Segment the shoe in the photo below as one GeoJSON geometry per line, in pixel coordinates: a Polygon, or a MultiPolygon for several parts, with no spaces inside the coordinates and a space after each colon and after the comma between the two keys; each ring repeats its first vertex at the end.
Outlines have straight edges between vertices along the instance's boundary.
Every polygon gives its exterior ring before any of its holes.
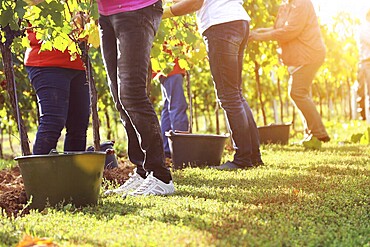
{"type": "Polygon", "coordinates": [[[130,173],[129,175],[129,179],[122,185],[118,188],[112,190],[108,190],[104,192],[104,196],[106,196],[114,194],[126,194],[137,189],[140,185],[144,183],[145,179],[141,177],[137,172],[136,174],[136,169],[134,169],[134,173],[130,173]]]}
{"type": "Polygon", "coordinates": [[[307,149],[321,149],[322,143],[319,139],[311,135],[311,136],[307,138],[302,141],[302,145],[307,149]]]}
{"type": "Polygon", "coordinates": [[[153,172],[151,172],[141,185],[134,191],[133,191],[127,194],[130,196],[136,196],[145,195],[143,196],[150,195],[169,195],[173,194],[175,190],[173,182],[171,181],[167,184],[153,176],[153,172]]]}
{"type": "Polygon", "coordinates": [[[323,142],[328,142],[332,139],[328,136],[323,137],[317,139],[323,142]]]}
{"type": "Polygon", "coordinates": [[[210,168],[221,170],[229,170],[244,169],[254,167],[252,166],[246,167],[240,166],[232,162],[228,161],[227,162],[219,166],[210,166],[210,168]]]}

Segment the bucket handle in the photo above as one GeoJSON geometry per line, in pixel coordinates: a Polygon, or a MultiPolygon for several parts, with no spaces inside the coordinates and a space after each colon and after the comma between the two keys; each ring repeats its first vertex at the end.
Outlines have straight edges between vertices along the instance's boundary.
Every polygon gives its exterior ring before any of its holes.
{"type": "MultiPolygon", "coordinates": [[[[55,149],[51,149],[48,155],[52,155],[67,154],[72,154],[75,152],[59,152],[55,149]]],[[[105,154],[110,155],[115,153],[114,149],[109,149],[109,148],[105,150],[105,154]]]]}

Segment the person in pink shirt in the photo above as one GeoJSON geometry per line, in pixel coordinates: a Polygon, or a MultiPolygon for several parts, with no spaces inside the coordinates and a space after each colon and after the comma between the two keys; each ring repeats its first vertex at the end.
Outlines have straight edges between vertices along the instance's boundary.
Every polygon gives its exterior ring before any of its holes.
{"type": "Polygon", "coordinates": [[[141,195],[169,195],[175,191],[170,171],[166,166],[161,131],[158,118],[146,92],[146,82],[152,45],[163,14],[162,0],[97,0],[99,13],[99,26],[101,42],[101,49],[111,94],[124,126],[128,137],[128,153],[130,161],[137,166],[134,173],[123,185],[116,189],[106,191],[104,195],[119,194],[134,196],[141,195]]]}

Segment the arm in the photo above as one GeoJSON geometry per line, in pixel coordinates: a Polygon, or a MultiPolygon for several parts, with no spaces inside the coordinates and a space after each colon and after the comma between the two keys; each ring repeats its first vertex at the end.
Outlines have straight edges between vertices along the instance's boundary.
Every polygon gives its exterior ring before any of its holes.
{"type": "Polygon", "coordinates": [[[363,25],[360,30],[359,39],[360,37],[360,42],[364,44],[365,45],[370,47],[370,32],[369,34],[370,28],[370,22],[368,23],[365,24],[367,25],[363,25]]]}
{"type": "Polygon", "coordinates": [[[164,8],[164,11],[162,19],[169,18],[175,16],[180,16],[192,13],[200,9],[203,5],[204,0],[182,0],[178,1],[174,4],[170,6],[164,8]]]}
{"type": "Polygon", "coordinates": [[[29,6],[36,5],[44,1],[45,0],[25,0],[25,1],[29,6]]]}
{"type": "Polygon", "coordinates": [[[310,4],[310,2],[306,0],[301,0],[299,1],[295,1],[295,7],[292,8],[284,26],[275,29],[269,34],[271,40],[275,40],[281,42],[287,42],[296,38],[300,35],[305,27],[308,20],[309,16],[315,14],[307,10],[313,7],[310,4]]]}
{"type": "Polygon", "coordinates": [[[263,31],[259,30],[261,29],[252,30],[249,36],[249,40],[252,41],[267,41],[272,40],[273,36],[272,35],[274,31],[274,28],[270,27],[272,28],[267,28],[263,31]]]}
{"type": "Polygon", "coordinates": [[[274,28],[273,27],[270,27],[266,28],[258,28],[253,30],[254,32],[261,33],[272,31],[274,28]]]}

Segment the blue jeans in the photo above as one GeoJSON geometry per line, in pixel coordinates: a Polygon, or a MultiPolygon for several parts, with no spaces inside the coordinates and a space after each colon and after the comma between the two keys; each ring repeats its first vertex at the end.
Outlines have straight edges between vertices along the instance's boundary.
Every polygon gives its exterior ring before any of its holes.
{"type": "Polygon", "coordinates": [[[183,86],[183,74],[176,74],[165,78],[167,77],[161,77],[161,84],[162,96],[164,104],[161,114],[161,128],[163,137],[164,145],[164,149],[166,157],[171,157],[170,150],[168,142],[168,138],[165,136],[165,132],[170,130],[174,130],[187,131],[189,126],[188,118],[186,112],[188,106],[186,100],[184,93],[183,86]]]}
{"type": "Polygon", "coordinates": [[[210,65],[211,72],[213,77],[217,98],[225,112],[235,151],[233,163],[245,167],[262,162],[259,147],[260,147],[258,130],[250,108],[245,99],[242,93],[242,79],[243,57],[249,33],[249,23],[246,21],[233,21],[226,23],[212,26],[203,33],[203,37],[206,44],[210,65]]]}
{"type": "Polygon", "coordinates": [[[137,166],[137,173],[143,177],[146,177],[147,172],[153,172],[153,175],[166,183],[172,179],[169,169],[165,165],[165,159],[161,131],[158,118],[150,101],[147,95],[146,84],[151,49],[155,35],[160,23],[163,11],[162,6],[162,1],[158,2],[147,7],[135,11],[123,12],[108,16],[101,15],[99,19],[101,46],[104,62],[107,73],[110,91],[126,131],[128,139],[128,155],[131,162],[137,166]]]}
{"type": "Polygon", "coordinates": [[[48,154],[51,149],[55,149],[63,128],[66,127],[66,134],[64,144],[64,151],[84,151],[86,148],[86,134],[89,122],[90,108],[89,87],[86,81],[85,71],[53,67],[31,67],[27,66],[26,68],[30,80],[36,92],[40,112],[39,125],[36,136],[35,142],[33,146],[33,154],[48,154]]]}

